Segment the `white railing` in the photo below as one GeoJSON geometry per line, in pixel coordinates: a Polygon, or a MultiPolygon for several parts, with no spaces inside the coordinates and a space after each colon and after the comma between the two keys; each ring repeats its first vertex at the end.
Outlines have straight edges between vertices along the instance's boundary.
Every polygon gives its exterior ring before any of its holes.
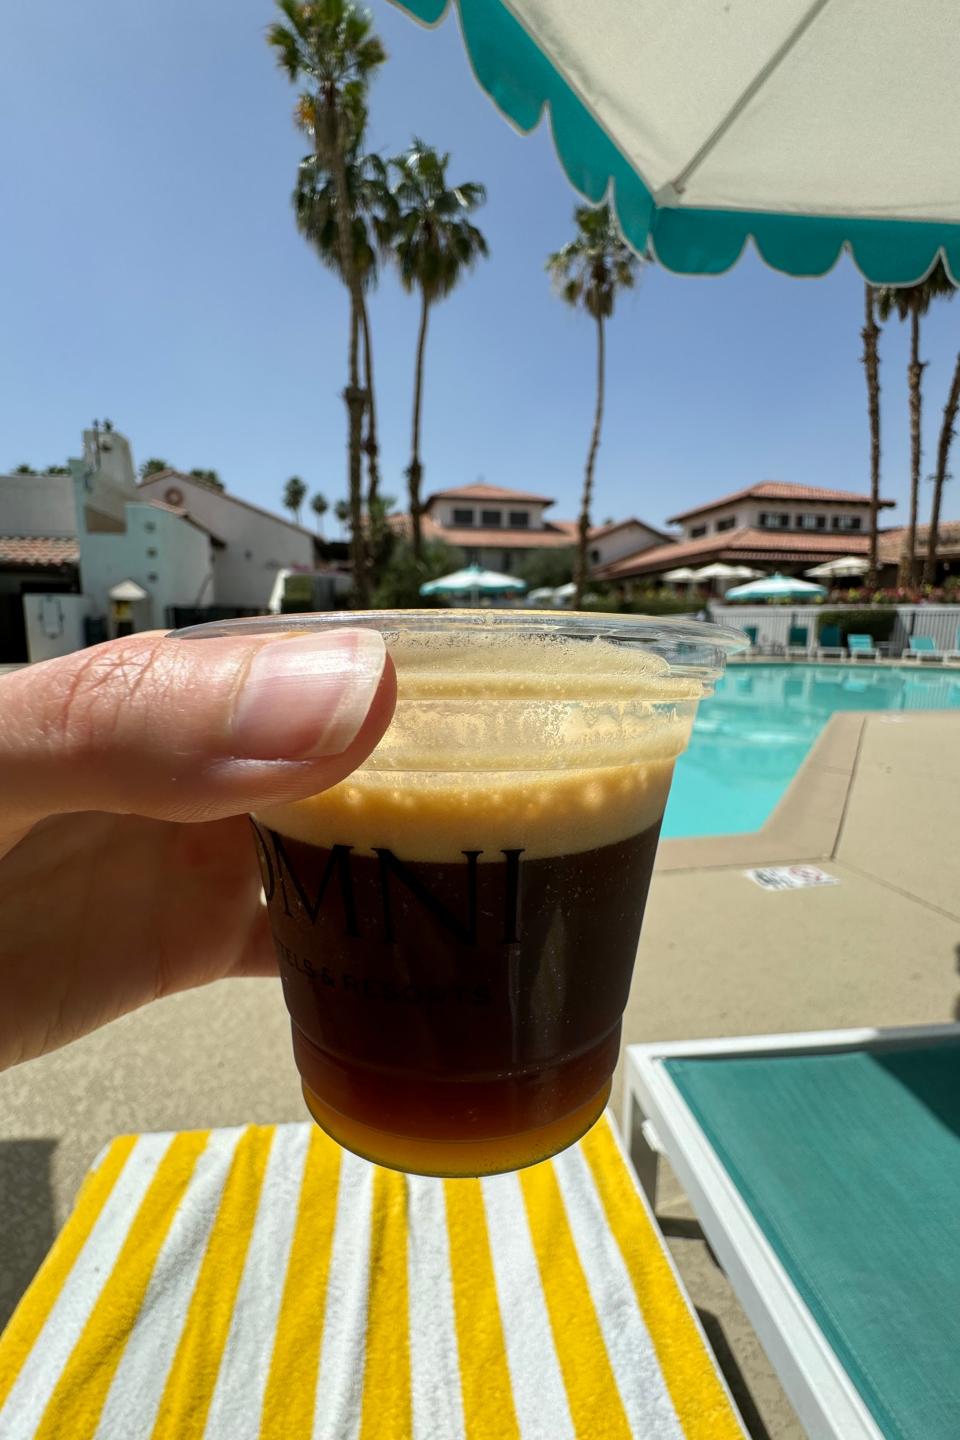
{"type": "MultiPolygon", "coordinates": [[[[818,618],[827,611],[853,611],[874,608],[865,606],[832,605],[828,602],[818,605],[803,604],[751,605],[725,604],[710,602],[710,615],[716,622],[742,628],[755,627],[757,646],[776,648],[786,647],[791,629],[806,629],[809,645],[816,645],[818,618]]],[[[930,637],[937,649],[950,650],[960,648],[960,605],[900,605],[888,607],[896,610],[897,616],[888,644],[891,655],[897,655],[907,648],[910,636],[930,637]]]]}

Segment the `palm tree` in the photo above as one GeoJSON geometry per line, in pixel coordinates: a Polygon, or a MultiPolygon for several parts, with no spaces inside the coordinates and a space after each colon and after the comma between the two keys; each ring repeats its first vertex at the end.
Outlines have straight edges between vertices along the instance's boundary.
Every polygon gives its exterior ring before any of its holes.
{"type": "Polygon", "coordinates": [[[349,502],[341,499],[337,501],[334,507],[334,513],[337,520],[341,525],[349,529],[353,524],[352,510],[349,502]]]}
{"type": "Polygon", "coordinates": [[[573,212],[577,229],[576,237],[547,259],[547,268],[561,297],[574,308],[583,308],[596,324],[597,352],[597,385],[593,428],[586,463],[579,521],[575,576],[575,608],[581,608],[588,572],[588,541],[594,470],[602,426],[605,379],[605,339],[604,322],[613,316],[617,295],[621,290],[633,287],[640,261],[637,256],[624,242],[608,204],[598,207],[580,206],[573,212]]]}
{"type": "Polygon", "coordinates": [[[484,236],[468,217],[486,201],[485,187],[473,181],[450,187],[445,176],[450,156],[435,151],[416,138],[408,151],[390,162],[397,176],[393,191],[396,207],[393,252],[402,284],[407,291],[420,291],[421,312],[417,346],[412,421],[411,459],[406,472],[409,486],[412,549],[418,562],[422,554],[421,515],[421,485],[423,470],[420,449],[424,356],[430,306],[449,295],[478,258],[489,253],[484,236]]]}
{"type": "Polygon", "coordinates": [[[306,496],[308,487],[300,477],[295,475],[289,478],[284,486],[283,497],[283,505],[289,509],[294,516],[297,524],[301,524],[301,507],[306,496]]]}
{"type": "Polygon", "coordinates": [[[929,275],[915,285],[881,287],[876,291],[877,311],[881,320],[886,322],[895,311],[901,321],[909,319],[911,327],[910,356],[907,371],[911,445],[910,507],[909,522],[899,564],[898,585],[905,587],[917,582],[917,529],[920,481],[922,465],[922,378],[926,363],[920,360],[920,322],[934,299],[940,297],[952,298],[955,289],[942,263],[938,261],[929,275]]]}
{"type": "MultiPolygon", "coordinates": [[[[379,485],[377,430],[371,337],[365,292],[375,286],[378,276],[378,251],[389,244],[395,207],[384,161],[375,154],[362,155],[356,149],[346,159],[347,186],[350,198],[350,223],[353,242],[353,263],[360,282],[359,326],[363,352],[363,382],[366,399],[367,432],[362,445],[368,461],[367,509],[376,501],[379,485]]],[[[301,161],[292,198],[298,228],[315,249],[322,263],[342,277],[337,187],[332,177],[312,153],[301,161]]]]}
{"type": "Polygon", "coordinates": [[[878,341],[880,332],[876,321],[874,289],[868,282],[865,286],[865,322],[861,334],[863,342],[863,363],[867,382],[868,410],[871,443],[870,480],[869,543],[867,582],[869,586],[876,586],[880,471],[880,398],[878,341]]]}
{"type": "Polygon", "coordinates": [[[156,474],[162,473],[172,468],[167,460],[159,457],[151,457],[142,463],[139,468],[139,472],[142,479],[147,479],[156,474]]]}
{"type": "Polygon", "coordinates": [[[322,538],[323,528],[323,517],[329,509],[328,501],[322,493],[318,492],[311,497],[310,506],[317,518],[317,531],[318,537],[322,538]]]}
{"type": "Polygon", "coordinates": [[[373,32],[370,17],[347,0],[276,0],[284,18],[268,28],[267,41],[276,50],[278,63],[292,81],[306,84],[298,108],[299,124],[310,124],[316,158],[332,177],[338,194],[337,221],[340,240],[340,268],[350,301],[347,389],[343,392],[349,419],[348,471],[355,601],[360,608],[368,605],[369,587],[364,551],[361,457],[363,416],[366,400],[360,381],[358,362],[358,334],[362,304],[362,289],[351,242],[350,203],[346,159],[356,149],[365,118],[365,94],[370,78],[387,56],[379,39],[373,32]]]}
{"type": "Polygon", "coordinates": [[[923,584],[932,586],[935,581],[939,536],[939,527],[943,489],[946,482],[950,477],[948,470],[949,455],[955,432],[955,425],[960,404],[960,353],[958,353],[940,431],[929,528],[926,557],[923,575],[923,584]]]}

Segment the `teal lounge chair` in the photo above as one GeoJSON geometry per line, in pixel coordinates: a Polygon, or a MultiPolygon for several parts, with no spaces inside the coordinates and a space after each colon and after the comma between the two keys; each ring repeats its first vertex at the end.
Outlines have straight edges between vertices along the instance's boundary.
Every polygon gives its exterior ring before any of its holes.
{"type": "Polygon", "coordinates": [[[848,634],[847,643],[850,659],[867,658],[873,660],[877,659],[879,653],[875,643],[873,637],[867,634],[848,634]]]}
{"type": "Polygon", "coordinates": [[[790,625],[786,650],[787,655],[796,657],[809,658],[811,651],[809,636],[809,630],[808,626],[790,625]]]}
{"type": "Polygon", "coordinates": [[[831,1440],[957,1440],[960,1403],[955,1320],[960,1289],[960,1227],[957,1223],[960,1165],[960,1027],[953,1025],[886,1031],[857,1030],[634,1045],[626,1049],[626,1124],[637,1172],[649,1196],[655,1195],[658,1155],[666,1157],[788,1394],[805,1434],[831,1440]]]}
{"type": "Polygon", "coordinates": [[[902,655],[902,659],[918,663],[928,660],[943,661],[946,653],[936,647],[932,638],[928,636],[910,636],[908,644],[910,649],[902,655]]]}
{"type": "Polygon", "coordinates": [[[955,638],[955,647],[945,651],[943,657],[944,661],[955,663],[960,662],[960,627],[958,627],[955,638]]]}
{"type": "Polygon", "coordinates": [[[845,659],[848,653],[842,643],[840,628],[836,625],[824,625],[820,631],[816,653],[817,659],[830,658],[845,659]]]}

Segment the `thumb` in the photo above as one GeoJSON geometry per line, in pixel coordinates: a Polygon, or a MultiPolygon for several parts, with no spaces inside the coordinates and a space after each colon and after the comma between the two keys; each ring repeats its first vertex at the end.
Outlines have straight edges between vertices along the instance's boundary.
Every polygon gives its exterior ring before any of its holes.
{"type": "Polygon", "coordinates": [[[45,815],[83,810],[100,810],[184,821],[212,819],[306,796],[341,781],[372,752],[391,720],[396,696],[396,675],[379,632],[358,628],[268,638],[262,635],[189,640],[153,633],[131,636],[16,671],[0,681],[0,839],[9,842],[45,815]]]}

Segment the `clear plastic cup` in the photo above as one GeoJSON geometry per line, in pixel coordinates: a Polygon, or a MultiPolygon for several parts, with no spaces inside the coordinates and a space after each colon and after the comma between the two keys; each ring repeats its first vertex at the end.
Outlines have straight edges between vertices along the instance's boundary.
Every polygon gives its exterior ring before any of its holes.
{"type": "Polygon", "coordinates": [[[381,1164],[421,1174],[475,1175],[513,1169],[544,1159],[576,1140],[597,1119],[608,1099],[654,856],[675,760],[687,743],[699,700],[722,671],[726,655],[746,643],[739,632],[682,620],[540,612],[454,610],[332,613],[213,624],[178,633],[188,637],[372,626],[383,634],[399,678],[396,715],[376,750],[349,779],[311,798],[261,811],[251,818],[306,1104],[319,1124],[342,1145],[381,1164]]]}

